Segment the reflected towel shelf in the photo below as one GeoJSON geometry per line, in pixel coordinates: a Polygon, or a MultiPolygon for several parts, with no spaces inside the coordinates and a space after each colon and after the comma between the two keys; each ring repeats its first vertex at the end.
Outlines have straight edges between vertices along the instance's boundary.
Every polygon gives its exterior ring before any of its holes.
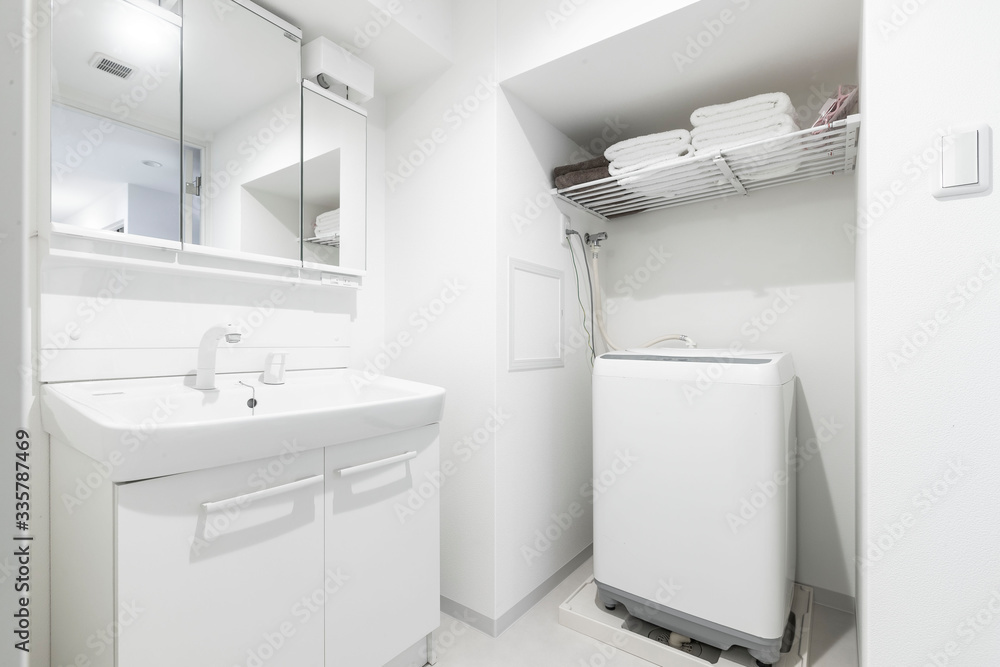
{"type": "Polygon", "coordinates": [[[632,173],[625,177],[610,177],[552,191],[555,196],[606,220],[632,214],[736,195],[747,195],[755,191],[855,170],[861,115],[853,115],[822,128],[810,128],[776,138],[734,147],[704,152],[632,173]]]}
{"type": "Polygon", "coordinates": [[[327,237],[314,237],[306,238],[305,241],[308,242],[331,247],[340,247],[340,237],[339,236],[327,237]]]}

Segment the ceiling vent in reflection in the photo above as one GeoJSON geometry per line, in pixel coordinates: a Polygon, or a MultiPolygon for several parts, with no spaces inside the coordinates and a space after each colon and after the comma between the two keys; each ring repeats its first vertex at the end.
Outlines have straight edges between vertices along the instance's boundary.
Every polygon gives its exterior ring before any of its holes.
{"type": "Polygon", "coordinates": [[[129,79],[132,75],[134,71],[133,67],[114,59],[109,56],[98,52],[94,54],[90,61],[90,65],[97,69],[122,79],[129,79]]]}

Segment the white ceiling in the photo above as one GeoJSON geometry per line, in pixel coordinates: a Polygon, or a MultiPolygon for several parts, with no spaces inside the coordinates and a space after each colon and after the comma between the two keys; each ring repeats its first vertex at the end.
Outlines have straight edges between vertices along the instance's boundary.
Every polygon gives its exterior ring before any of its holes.
{"type": "Polygon", "coordinates": [[[618,140],[690,125],[690,113],[700,106],[727,102],[763,92],[786,91],[797,106],[808,103],[812,87],[828,90],[840,83],[857,83],[861,0],[834,3],[816,0],[702,0],[660,18],[502,82],[504,89],[512,93],[583,147],[602,135],[606,119],[616,119],[628,125],[618,140]],[[675,64],[675,52],[683,55],[692,38],[708,45],[689,63],[675,64]],[[730,11],[728,26],[718,20],[723,11],[730,11]],[[720,33],[716,36],[707,31],[706,21],[720,33]]]}
{"type": "Polygon", "coordinates": [[[181,32],[179,27],[143,9],[119,0],[75,0],[62,6],[53,18],[53,89],[56,99],[101,112],[110,117],[155,127],[163,131],[179,132],[180,114],[180,48],[181,32]],[[125,80],[91,67],[89,63],[96,52],[104,53],[136,69],[130,79],[125,80]],[[158,73],[155,78],[145,76],[150,70],[158,73]]]}

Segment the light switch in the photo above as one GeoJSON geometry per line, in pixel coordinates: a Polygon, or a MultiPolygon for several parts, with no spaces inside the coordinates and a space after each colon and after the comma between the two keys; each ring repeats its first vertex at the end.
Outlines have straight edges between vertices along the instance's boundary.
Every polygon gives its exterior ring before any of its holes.
{"type": "Polygon", "coordinates": [[[979,182],[979,131],[971,131],[942,137],[942,188],[948,188],[975,184],[979,182]]]}
{"type": "Polygon", "coordinates": [[[932,196],[940,200],[952,200],[980,196],[989,196],[992,192],[992,131],[989,125],[982,124],[963,127],[944,136],[938,135],[936,141],[938,164],[928,171],[932,196]]]}

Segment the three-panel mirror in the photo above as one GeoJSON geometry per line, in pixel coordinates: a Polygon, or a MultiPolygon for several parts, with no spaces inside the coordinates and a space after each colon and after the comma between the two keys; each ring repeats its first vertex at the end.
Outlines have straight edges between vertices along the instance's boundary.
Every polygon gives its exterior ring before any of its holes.
{"type": "Polygon", "coordinates": [[[244,0],[76,0],[60,4],[52,22],[51,211],[55,231],[85,232],[111,239],[110,234],[217,255],[262,258],[288,265],[365,269],[366,121],[358,109],[300,78],[300,32],[279,18],[244,0]]]}

